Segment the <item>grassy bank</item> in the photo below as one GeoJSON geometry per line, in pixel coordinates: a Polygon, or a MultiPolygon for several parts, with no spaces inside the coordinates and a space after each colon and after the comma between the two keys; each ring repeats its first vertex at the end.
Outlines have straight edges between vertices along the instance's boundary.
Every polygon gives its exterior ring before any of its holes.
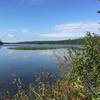
{"type": "Polygon", "coordinates": [[[9,49],[20,50],[43,50],[56,49],[60,49],[64,48],[62,49],[66,48],[64,49],[71,48],[81,48],[81,45],[80,47],[78,46],[79,47],[75,46],[68,45],[70,46],[67,45],[63,46],[65,45],[61,45],[55,46],[57,45],[54,45],[50,46],[22,46],[9,48],[9,49]]]}
{"type": "Polygon", "coordinates": [[[67,46],[24,46],[20,47],[12,48],[9,49],[22,50],[43,50],[54,49],[67,48],[67,46]]]}

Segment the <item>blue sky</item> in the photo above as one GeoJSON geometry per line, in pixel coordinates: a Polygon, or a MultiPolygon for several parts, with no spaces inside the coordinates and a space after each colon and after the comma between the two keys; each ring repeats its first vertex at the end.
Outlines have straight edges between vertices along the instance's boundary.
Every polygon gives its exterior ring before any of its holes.
{"type": "Polygon", "coordinates": [[[99,24],[98,23],[100,19],[100,15],[95,12],[100,8],[100,2],[97,0],[0,0],[0,38],[2,41],[9,42],[35,40],[60,40],[72,38],[77,38],[81,37],[85,35],[86,31],[90,31],[100,34],[99,24]]]}

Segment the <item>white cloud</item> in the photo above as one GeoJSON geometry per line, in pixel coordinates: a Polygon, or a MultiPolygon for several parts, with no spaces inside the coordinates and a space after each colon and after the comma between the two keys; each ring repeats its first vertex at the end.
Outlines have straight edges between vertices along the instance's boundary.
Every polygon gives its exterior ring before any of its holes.
{"type": "Polygon", "coordinates": [[[9,29],[4,33],[16,34],[29,33],[32,31],[28,29],[9,29]]]}
{"type": "Polygon", "coordinates": [[[50,32],[42,34],[40,34],[40,36],[45,37],[55,38],[60,37],[58,38],[62,37],[60,38],[64,37],[65,39],[65,37],[67,38],[71,38],[75,37],[73,38],[81,37],[85,35],[87,31],[93,32],[97,34],[97,33],[100,34],[99,30],[100,32],[100,25],[96,22],[80,22],[78,23],[70,23],[64,24],[56,25],[49,30],[50,32]]]}
{"type": "Polygon", "coordinates": [[[75,34],[76,30],[78,32],[84,32],[88,31],[97,32],[97,31],[100,26],[98,23],[94,22],[81,22],[77,23],[70,23],[66,24],[56,25],[54,27],[54,31],[59,32],[74,32],[75,34]]]}
{"type": "Polygon", "coordinates": [[[43,37],[47,38],[45,37],[55,38],[59,38],[68,37],[72,37],[77,35],[75,34],[63,33],[49,33],[47,34],[41,34],[39,35],[43,37]]]}
{"type": "Polygon", "coordinates": [[[14,38],[14,35],[9,33],[8,35],[7,33],[8,38],[14,38]]]}
{"type": "Polygon", "coordinates": [[[17,31],[17,29],[7,29],[9,30],[7,31],[12,33],[17,31]]]}
{"type": "Polygon", "coordinates": [[[30,29],[32,30],[25,28],[27,29],[10,29],[4,32],[1,33],[4,33],[0,35],[1,39],[4,41],[21,41],[36,40],[53,40],[62,39],[60,40],[64,39],[75,38],[83,37],[86,33],[88,31],[90,31],[100,35],[100,24],[99,24],[96,22],[78,22],[76,23],[70,23],[55,25],[51,27],[47,30],[42,30],[45,32],[41,33],[43,32],[37,33],[39,34],[32,32],[35,30],[30,29]]]}
{"type": "Polygon", "coordinates": [[[30,33],[31,31],[27,29],[23,29],[22,31],[21,29],[21,33],[30,33]]]}

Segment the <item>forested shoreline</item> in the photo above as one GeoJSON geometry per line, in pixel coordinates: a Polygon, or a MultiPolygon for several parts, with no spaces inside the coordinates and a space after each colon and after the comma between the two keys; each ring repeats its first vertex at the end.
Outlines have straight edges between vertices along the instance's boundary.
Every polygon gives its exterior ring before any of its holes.
{"type": "MultiPolygon", "coordinates": [[[[83,45],[85,41],[85,39],[83,38],[77,38],[79,39],[75,39],[61,40],[56,40],[48,41],[50,40],[46,41],[29,41],[19,42],[15,42],[9,43],[9,42],[5,44],[65,44],[72,45],[76,44],[79,45],[83,45]]],[[[98,36],[99,40],[100,43],[100,36],[98,36]]],[[[2,42],[1,41],[1,43],[2,43],[2,42]]]]}
{"type": "Polygon", "coordinates": [[[15,44],[83,44],[84,42],[84,38],[78,38],[80,39],[75,39],[61,40],[56,40],[48,41],[50,40],[46,41],[30,41],[18,42],[12,43],[15,44]]]}

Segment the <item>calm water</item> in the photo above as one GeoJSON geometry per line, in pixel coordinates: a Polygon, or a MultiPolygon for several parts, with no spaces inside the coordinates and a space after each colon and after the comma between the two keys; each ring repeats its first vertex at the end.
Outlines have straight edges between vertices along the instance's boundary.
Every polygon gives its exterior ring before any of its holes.
{"type": "Polygon", "coordinates": [[[57,65],[55,57],[53,53],[53,50],[24,50],[26,51],[22,50],[16,50],[8,49],[8,47],[15,47],[20,45],[3,45],[5,46],[0,46],[0,89],[3,88],[9,89],[11,84],[12,76],[14,74],[15,74],[19,77],[20,77],[23,82],[26,83],[27,83],[32,80],[34,81],[34,77],[33,76],[34,72],[46,71],[51,72],[57,74],[55,73],[59,72],[59,69],[57,67],[57,65]]]}
{"type": "MultiPolygon", "coordinates": [[[[12,85],[12,77],[15,73],[17,76],[18,77],[20,77],[22,81],[26,84],[29,84],[27,83],[33,80],[33,81],[35,80],[33,75],[34,75],[35,72],[47,71],[53,73],[55,73],[57,75],[60,71],[60,69],[58,67],[55,56],[54,55],[54,51],[56,50],[19,50],[9,49],[7,48],[12,47],[23,46],[21,45],[15,44],[17,45],[6,45],[0,46],[0,89],[6,89],[4,88],[9,89],[12,85]]],[[[41,46],[39,45],[33,45],[36,46],[41,46]]],[[[22,45],[25,46],[27,45],[22,45]]],[[[44,46],[46,46],[45,44],[44,46]]]]}

